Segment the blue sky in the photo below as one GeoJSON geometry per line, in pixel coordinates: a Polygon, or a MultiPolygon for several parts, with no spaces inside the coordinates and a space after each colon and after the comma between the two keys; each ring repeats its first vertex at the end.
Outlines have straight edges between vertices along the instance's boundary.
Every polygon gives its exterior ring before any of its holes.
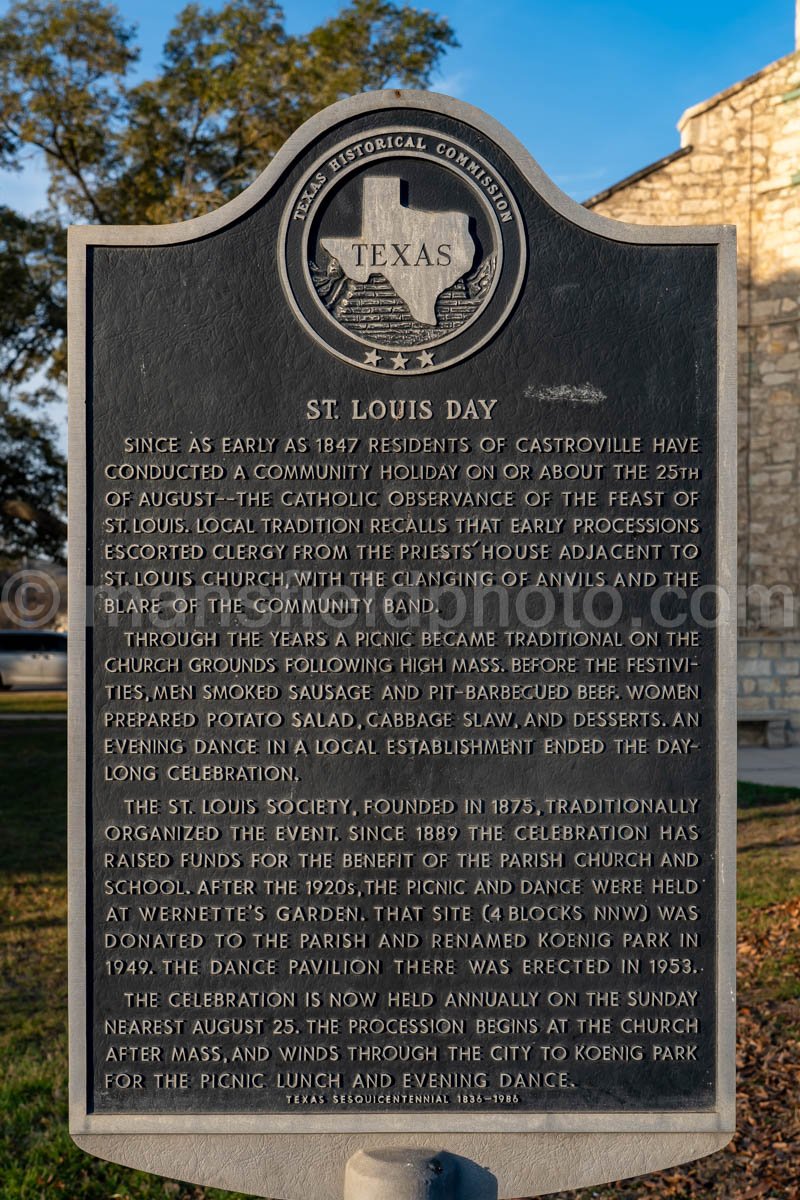
{"type": "MultiPolygon", "coordinates": [[[[679,146],[675,123],[683,110],[794,50],[794,4],[787,0],[569,0],[418,0],[418,4],[448,16],[462,47],[448,53],[434,86],[484,109],[513,132],[565,192],[581,200],[679,146]]],[[[164,36],[182,5],[172,0],[118,0],[117,6],[128,20],[138,24],[142,57],[137,74],[144,78],[157,68],[164,36]]],[[[34,160],[22,175],[0,175],[0,200],[28,212],[43,204],[45,176],[34,160]]],[[[286,0],[286,23],[291,32],[303,32],[340,10],[336,0],[286,0]]],[[[0,12],[8,10],[7,0],[0,0],[0,12]]]]}

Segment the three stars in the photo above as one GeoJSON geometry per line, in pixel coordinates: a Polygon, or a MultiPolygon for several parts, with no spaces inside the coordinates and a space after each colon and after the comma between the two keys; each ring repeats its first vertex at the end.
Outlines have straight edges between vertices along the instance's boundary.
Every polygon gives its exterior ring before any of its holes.
{"type": "MultiPolygon", "coordinates": [[[[382,360],[383,356],[374,349],[364,353],[364,365],[368,365],[377,367],[382,360]]],[[[389,360],[396,371],[404,371],[410,356],[403,355],[400,351],[396,355],[389,360]]],[[[420,368],[432,367],[434,364],[433,353],[426,351],[421,351],[416,358],[420,368]]]]}

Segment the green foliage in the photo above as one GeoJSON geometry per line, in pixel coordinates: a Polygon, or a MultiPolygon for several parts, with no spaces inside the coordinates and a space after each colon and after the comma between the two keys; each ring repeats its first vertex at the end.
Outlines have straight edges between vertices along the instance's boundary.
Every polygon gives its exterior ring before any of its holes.
{"type": "Polygon", "coordinates": [[[216,11],[191,3],[179,13],[165,43],[161,74],[134,87],[125,80],[137,57],[132,28],[124,24],[114,6],[98,0],[16,0],[0,23],[0,165],[18,168],[32,146],[45,154],[50,176],[50,201],[55,210],[73,220],[100,223],[160,222],[188,218],[221,203],[249,183],[299,124],[329,103],[360,91],[390,86],[425,87],[446,47],[457,44],[448,23],[427,12],[386,0],[355,0],[338,15],[299,38],[286,34],[281,7],[270,0],[232,0],[216,11]]]}
{"type": "MultiPolygon", "coordinates": [[[[449,24],[433,14],[388,0],[354,0],[335,17],[302,36],[287,35],[282,8],[271,0],[231,0],[214,11],[190,2],[178,15],[165,43],[159,75],[133,85],[129,74],[138,57],[133,28],[104,0],[15,0],[0,19],[0,167],[20,171],[33,154],[43,157],[49,175],[48,212],[34,220],[0,208],[0,422],[3,451],[17,438],[22,448],[16,459],[28,454],[30,474],[44,468],[43,484],[51,487],[59,459],[42,422],[12,423],[12,402],[47,399],[49,387],[65,380],[65,228],[66,223],[155,223],[186,219],[218,206],[250,184],[296,127],[327,104],[359,91],[390,86],[425,87],[447,47],[457,45],[449,24]]],[[[53,554],[51,531],[42,519],[42,488],[32,479],[25,517],[18,503],[12,525],[4,503],[16,474],[14,468],[0,476],[0,540],[21,551],[53,554]]],[[[53,495],[56,508],[63,488],[63,476],[53,495]]]]}
{"type": "Polygon", "coordinates": [[[66,462],[56,448],[49,423],[37,415],[36,408],[54,395],[53,382],[62,373],[66,319],[64,231],[53,220],[27,218],[0,206],[0,557],[13,560],[23,555],[44,555],[59,562],[63,556],[66,462]],[[22,409],[12,401],[22,398],[26,403],[22,409]]]}
{"type": "Polygon", "coordinates": [[[63,561],[66,526],[63,518],[66,506],[66,462],[55,446],[50,426],[22,412],[7,408],[0,418],[0,555],[9,560],[16,560],[23,556],[46,556],[57,562],[63,561]]]}
{"type": "Polygon", "coordinates": [[[45,153],[51,179],[50,202],[70,216],[81,212],[91,221],[104,222],[112,218],[102,205],[102,195],[116,164],[118,134],[125,128],[128,105],[124,79],[137,54],[130,47],[133,31],[122,23],[114,7],[95,0],[17,0],[0,23],[0,140],[3,150],[2,166],[20,169],[25,153],[32,147],[45,153]]]}
{"type": "Polygon", "coordinates": [[[6,207],[0,207],[0,378],[8,390],[21,385],[35,372],[40,371],[51,362],[54,343],[62,339],[66,330],[66,300],[64,280],[66,261],[66,239],[63,231],[54,220],[35,220],[26,218],[6,207]]]}
{"type": "Polygon", "coordinates": [[[294,129],[325,105],[360,91],[393,85],[424,89],[446,48],[457,43],[447,21],[391,0],[353,0],[341,13],[299,38],[286,34],[282,8],[270,0],[231,0],[216,11],[190,3],[179,13],[164,45],[161,74],[133,87],[126,80],[138,55],[132,32],[113,5],[94,0],[17,0],[0,20],[0,166],[19,170],[32,149],[43,153],[50,175],[49,199],[55,216],[93,223],[182,220],[219,204],[253,180],[294,129]]]}
{"type": "Polygon", "coordinates": [[[214,13],[189,4],[180,14],[166,42],[162,76],[135,89],[131,95],[131,118],[122,153],[127,168],[120,180],[126,219],[151,220],[185,219],[229,199],[254,178],[298,125],[329,103],[362,90],[383,87],[395,80],[407,86],[425,86],[444,45],[453,43],[449,26],[425,13],[375,0],[358,0],[337,17],[300,39],[285,34],[280,7],[267,0],[235,0],[214,13]]]}

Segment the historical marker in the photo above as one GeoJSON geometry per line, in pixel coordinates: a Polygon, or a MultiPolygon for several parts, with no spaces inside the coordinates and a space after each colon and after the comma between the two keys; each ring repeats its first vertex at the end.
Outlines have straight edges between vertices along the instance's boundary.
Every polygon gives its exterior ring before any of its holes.
{"type": "Polygon", "coordinates": [[[734,478],[734,248],[731,228],[647,229],[595,217],[562,195],[504,130],[474,109],[437,95],[384,91],[342,102],[305,124],[246,193],[214,214],[176,226],[71,230],[71,923],[72,1134],[91,1153],[199,1182],[281,1197],[338,1195],[345,1161],[359,1148],[433,1146],[479,1162],[510,1196],[595,1183],[676,1163],[723,1146],[733,1128],[734,478]]]}

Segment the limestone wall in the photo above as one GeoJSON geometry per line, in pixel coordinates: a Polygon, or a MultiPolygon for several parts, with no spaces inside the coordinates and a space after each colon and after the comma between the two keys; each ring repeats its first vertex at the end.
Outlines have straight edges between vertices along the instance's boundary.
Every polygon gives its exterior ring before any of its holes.
{"type": "MultiPolygon", "coordinates": [[[[795,744],[800,743],[800,636],[782,638],[772,637],[761,638],[753,636],[739,639],[739,688],[738,711],[740,722],[746,722],[748,714],[786,713],[789,728],[789,740],[795,744]]],[[[753,735],[763,737],[765,725],[761,722],[751,730],[753,735]]]]}
{"type": "Polygon", "coordinates": [[[688,111],[679,122],[683,150],[588,201],[586,205],[607,216],[628,222],[652,224],[696,224],[733,223],[737,225],[739,268],[739,540],[740,623],[746,633],[800,626],[797,599],[800,595],[800,286],[800,54],[793,54],[688,111]]]}

